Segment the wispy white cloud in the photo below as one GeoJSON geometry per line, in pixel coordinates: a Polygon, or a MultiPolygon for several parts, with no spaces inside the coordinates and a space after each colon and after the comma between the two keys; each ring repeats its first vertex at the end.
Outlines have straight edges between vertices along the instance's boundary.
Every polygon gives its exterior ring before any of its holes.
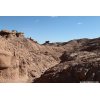
{"type": "Polygon", "coordinates": [[[84,24],[81,22],[76,23],[79,25],[84,24]]]}
{"type": "Polygon", "coordinates": [[[52,18],[57,18],[59,16],[49,16],[52,18]]]}

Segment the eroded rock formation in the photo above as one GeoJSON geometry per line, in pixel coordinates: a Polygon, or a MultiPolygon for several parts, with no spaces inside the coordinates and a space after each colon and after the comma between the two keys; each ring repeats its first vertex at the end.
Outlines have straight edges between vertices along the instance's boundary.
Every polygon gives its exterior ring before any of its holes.
{"type": "Polygon", "coordinates": [[[42,74],[40,78],[37,79],[33,82],[40,83],[72,83],[89,82],[100,82],[100,48],[99,50],[100,46],[100,38],[98,38],[96,39],[84,40],[84,39],[80,41],[81,40],[77,40],[79,43],[79,45],[76,45],[76,50],[74,47],[74,51],[72,50],[71,52],[65,51],[60,58],[61,60],[61,62],[55,66],[49,69],[43,74],[42,74]]]}
{"type": "Polygon", "coordinates": [[[58,82],[62,83],[63,82],[78,82],[91,81],[100,82],[100,56],[99,50],[100,48],[100,38],[94,39],[86,39],[72,40],[68,42],[61,42],[51,43],[47,41],[46,43],[42,44],[40,44],[36,41],[30,37],[31,38],[25,38],[23,33],[22,32],[18,32],[14,30],[12,31],[5,30],[1,30],[0,33],[0,82],[47,82],[53,83],[58,82]]]}
{"type": "Polygon", "coordinates": [[[3,30],[1,31],[0,32],[0,82],[33,82],[34,79],[40,77],[42,73],[44,73],[47,69],[52,67],[53,66],[54,66],[60,62],[59,56],[62,54],[60,53],[64,50],[61,48],[59,48],[59,51],[57,47],[53,46],[53,47],[42,45],[41,45],[32,39],[24,37],[23,33],[15,31],[11,31],[3,30]]]}

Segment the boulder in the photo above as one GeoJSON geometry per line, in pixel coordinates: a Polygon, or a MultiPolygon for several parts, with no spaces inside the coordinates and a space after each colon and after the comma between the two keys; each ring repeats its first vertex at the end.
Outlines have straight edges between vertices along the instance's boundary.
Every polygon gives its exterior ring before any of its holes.
{"type": "Polygon", "coordinates": [[[11,53],[3,50],[0,50],[0,69],[3,69],[8,68],[13,66],[11,64],[12,58],[13,57],[11,53]]]}

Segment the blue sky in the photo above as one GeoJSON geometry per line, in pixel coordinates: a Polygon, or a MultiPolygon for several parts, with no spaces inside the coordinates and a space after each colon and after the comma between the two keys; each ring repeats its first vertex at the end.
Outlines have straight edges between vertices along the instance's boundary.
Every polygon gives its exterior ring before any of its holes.
{"type": "Polygon", "coordinates": [[[5,29],[11,30],[15,30],[19,31],[24,32],[26,37],[31,37],[36,40],[40,43],[44,43],[47,39],[48,40],[52,42],[59,42],[68,41],[73,39],[86,38],[93,38],[100,37],[100,17],[92,16],[60,16],[25,16],[27,17],[23,16],[0,16],[0,30],[5,29]]]}

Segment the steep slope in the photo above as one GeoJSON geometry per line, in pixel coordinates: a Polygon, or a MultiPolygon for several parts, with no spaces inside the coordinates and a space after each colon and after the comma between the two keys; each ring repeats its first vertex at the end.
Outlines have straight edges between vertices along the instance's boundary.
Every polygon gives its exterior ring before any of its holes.
{"type": "Polygon", "coordinates": [[[79,44],[75,50],[76,51],[70,52],[64,52],[60,58],[61,60],[61,62],[55,66],[49,69],[42,75],[40,75],[42,76],[34,81],[34,82],[39,83],[59,83],[57,82],[62,83],[71,83],[88,82],[100,82],[100,38],[96,38],[98,39],[89,39],[91,40],[87,39],[77,40],[79,43],[79,44]]]}
{"type": "Polygon", "coordinates": [[[31,39],[25,38],[23,34],[15,31],[14,32],[12,31],[11,31],[4,30],[0,31],[0,82],[31,82],[36,78],[38,77],[45,71],[49,68],[59,63],[59,55],[61,55],[60,52],[64,50],[61,48],[57,49],[57,47],[46,46],[38,44],[37,42],[31,39]]]}

